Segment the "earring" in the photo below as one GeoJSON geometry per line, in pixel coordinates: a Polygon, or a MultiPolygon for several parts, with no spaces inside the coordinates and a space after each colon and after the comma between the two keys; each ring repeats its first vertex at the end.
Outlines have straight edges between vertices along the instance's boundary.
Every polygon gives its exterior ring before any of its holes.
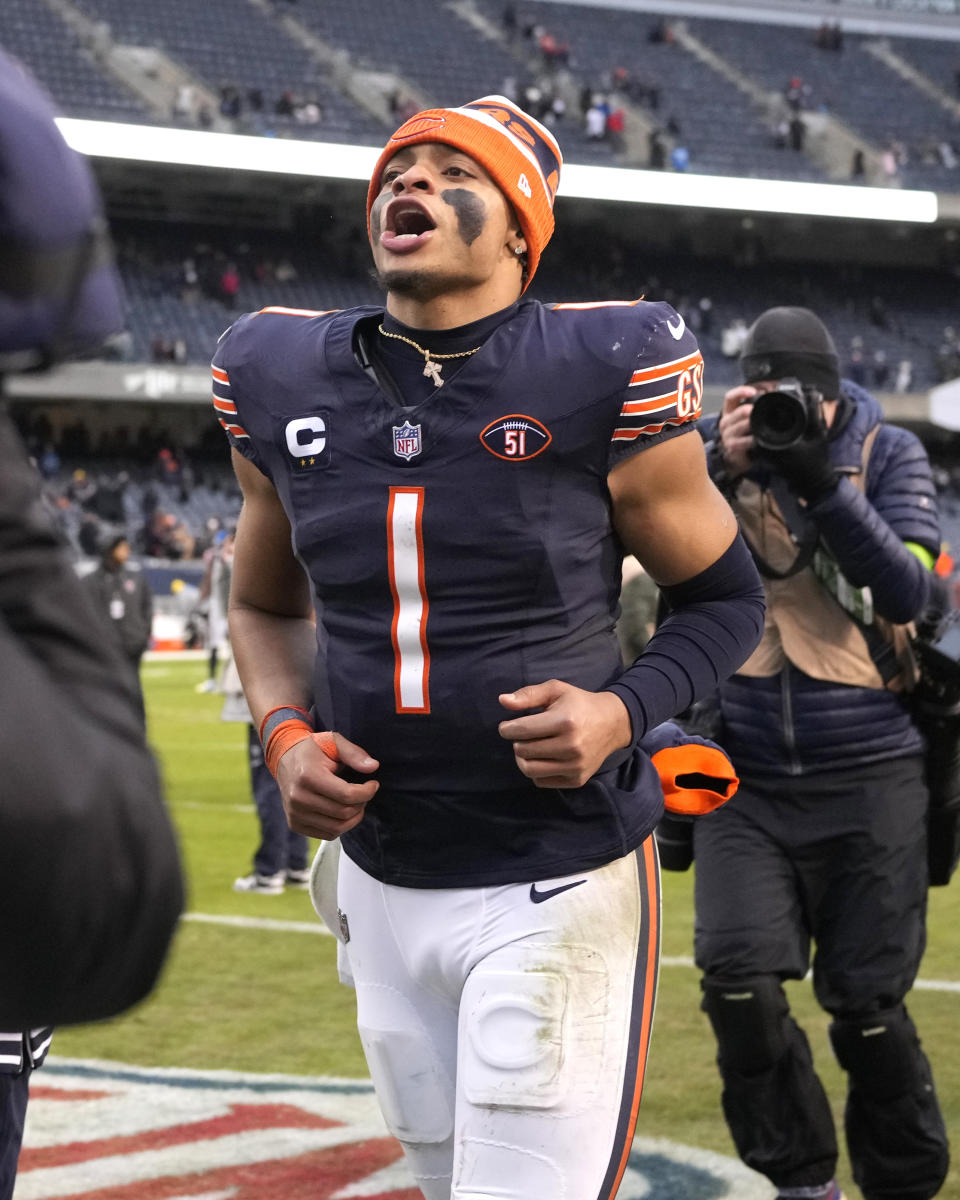
{"type": "Polygon", "coordinates": [[[525,252],[523,248],[518,245],[513,248],[513,251],[517,257],[521,257],[525,252]]]}

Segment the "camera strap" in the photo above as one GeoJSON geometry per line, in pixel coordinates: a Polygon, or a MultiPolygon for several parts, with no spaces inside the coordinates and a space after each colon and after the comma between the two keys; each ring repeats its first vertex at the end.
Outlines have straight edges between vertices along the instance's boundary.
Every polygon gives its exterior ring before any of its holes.
{"type": "Polygon", "coordinates": [[[819,541],[819,532],[815,523],[802,511],[796,498],[783,481],[774,475],[767,489],[775,500],[788,530],[797,548],[797,556],[789,567],[782,571],[775,569],[745,535],[745,540],[760,574],[769,579],[781,580],[789,578],[806,568],[813,560],[819,541]]]}
{"type": "Polygon", "coordinates": [[[873,621],[872,601],[868,589],[853,588],[843,575],[831,554],[821,545],[818,527],[801,508],[796,498],[783,481],[774,475],[768,489],[776,501],[786,526],[797,547],[797,555],[790,567],[783,571],[775,570],[759,553],[749,540],[745,538],[759,572],[768,579],[782,580],[792,577],[808,566],[812,567],[819,581],[841,606],[863,635],[868,651],[885,686],[900,673],[901,667],[894,644],[887,640],[873,621]]]}

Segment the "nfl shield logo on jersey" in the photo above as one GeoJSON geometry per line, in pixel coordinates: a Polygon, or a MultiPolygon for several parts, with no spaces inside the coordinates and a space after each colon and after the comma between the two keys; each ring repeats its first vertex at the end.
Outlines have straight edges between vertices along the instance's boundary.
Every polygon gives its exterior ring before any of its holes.
{"type": "Polygon", "coordinates": [[[408,461],[420,453],[422,448],[421,435],[421,424],[414,425],[409,422],[405,422],[401,427],[393,426],[394,454],[408,461]]]}

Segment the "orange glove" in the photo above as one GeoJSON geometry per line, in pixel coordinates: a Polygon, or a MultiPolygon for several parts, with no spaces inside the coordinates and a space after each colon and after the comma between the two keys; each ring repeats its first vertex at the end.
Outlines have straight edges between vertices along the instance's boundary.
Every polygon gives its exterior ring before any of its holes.
{"type": "Polygon", "coordinates": [[[651,760],[660,777],[666,810],[671,813],[690,817],[707,814],[724,804],[737,790],[739,780],[730,761],[724,752],[714,745],[705,744],[701,739],[663,748],[652,755],[651,760]]]}

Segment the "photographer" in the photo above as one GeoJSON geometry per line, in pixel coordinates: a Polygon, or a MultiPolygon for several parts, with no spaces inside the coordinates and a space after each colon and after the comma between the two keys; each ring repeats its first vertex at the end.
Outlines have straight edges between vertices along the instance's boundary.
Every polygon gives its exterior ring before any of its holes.
{"type": "Polygon", "coordinates": [[[711,475],[731,501],[764,579],[768,613],[761,645],[717,693],[722,742],[742,781],[737,796],[694,830],[697,965],[703,971],[702,1004],[717,1037],[724,1112],[742,1160],[776,1184],[779,1198],[837,1200],[837,1140],[828,1100],[814,1069],[807,1039],[790,1014],[782,983],[805,977],[813,952],[813,985],[818,1002],[831,1016],[830,1041],[849,1082],[844,1123],[854,1177],[867,1200],[925,1200],[936,1195],[946,1175],[949,1149],[930,1069],[903,1001],[914,981],[924,948],[928,875],[923,743],[902,697],[914,678],[906,626],[925,611],[940,536],[930,467],[920,441],[902,428],[886,425],[878,401],[839,376],[835,345],[821,321],[806,308],[778,307],[763,313],[749,330],[740,360],[745,384],[726,393],[721,415],[703,423],[711,475]]]}

